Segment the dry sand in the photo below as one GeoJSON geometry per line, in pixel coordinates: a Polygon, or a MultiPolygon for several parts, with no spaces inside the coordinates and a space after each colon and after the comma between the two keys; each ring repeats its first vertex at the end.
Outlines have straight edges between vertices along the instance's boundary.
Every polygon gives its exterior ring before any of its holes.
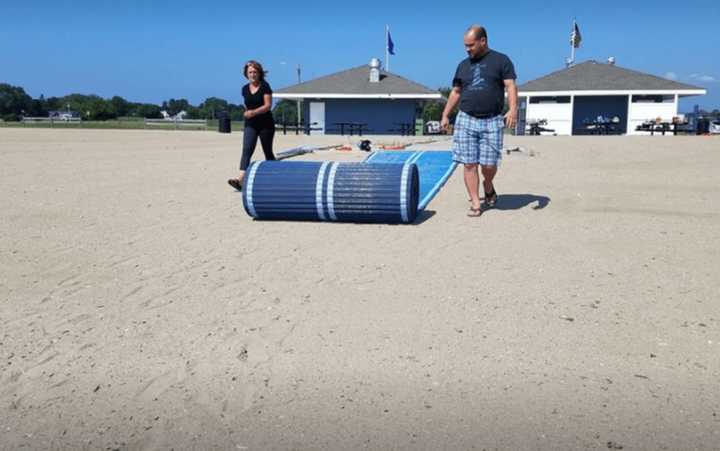
{"type": "MultiPolygon", "coordinates": [[[[0,133],[0,449],[582,449],[718,449],[720,442],[720,176],[720,139],[704,137],[508,137],[507,146],[522,145],[527,152],[506,155],[497,183],[501,207],[475,219],[464,216],[468,206],[459,169],[415,225],[404,226],[252,221],[244,212],[240,196],[224,183],[237,165],[242,134],[176,131],[31,130],[5,128],[0,133]]],[[[343,142],[338,137],[277,137],[278,150],[301,144],[343,142]]],[[[361,160],[365,153],[331,151],[299,158],[361,160]]],[[[447,141],[421,147],[449,148],[447,141]]]]}

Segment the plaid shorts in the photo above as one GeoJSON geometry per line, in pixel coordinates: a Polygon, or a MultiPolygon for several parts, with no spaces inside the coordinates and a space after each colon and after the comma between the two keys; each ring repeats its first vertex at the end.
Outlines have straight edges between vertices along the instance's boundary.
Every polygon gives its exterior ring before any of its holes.
{"type": "Polygon", "coordinates": [[[455,123],[453,138],[453,160],[460,163],[478,163],[482,165],[497,166],[502,158],[504,119],[502,115],[485,119],[475,118],[459,110],[455,123]]]}

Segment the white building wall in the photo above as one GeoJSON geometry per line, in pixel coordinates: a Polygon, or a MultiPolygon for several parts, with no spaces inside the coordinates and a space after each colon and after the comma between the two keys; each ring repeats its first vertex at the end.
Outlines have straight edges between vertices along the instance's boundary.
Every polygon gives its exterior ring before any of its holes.
{"type": "Polygon", "coordinates": [[[547,124],[543,128],[553,129],[557,135],[571,135],[572,131],[572,103],[528,103],[526,115],[528,124],[533,120],[538,120],[547,119],[547,124]]]}
{"type": "Polygon", "coordinates": [[[677,96],[675,96],[674,101],[661,103],[629,103],[628,120],[628,130],[627,134],[632,135],[638,135],[649,134],[649,132],[640,132],[636,131],[636,127],[647,121],[661,118],[662,122],[671,122],[673,117],[677,116],[677,96]]]}
{"type": "Polygon", "coordinates": [[[526,118],[528,122],[533,119],[547,119],[548,123],[545,128],[554,129],[557,135],[572,135],[572,128],[573,102],[576,96],[628,96],[627,124],[627,134],[648,134],[649,132],[635,132],[636,127],[646,121],[660,118],[664,122],[671,122],[674,117],[678,116],[678,101],[679,97],[702,95],[706,94],[706,90],[702,89],[693,90],[689,89],[681,91],[642,90],[612,91],[545,91],[519,92],[519,96],[528,98],[547,97],[571,97],[571,103],[527,103],[526,118]],[[662,102],[632,102],[632,96],[665,96],[666,100],[662,102]]]}

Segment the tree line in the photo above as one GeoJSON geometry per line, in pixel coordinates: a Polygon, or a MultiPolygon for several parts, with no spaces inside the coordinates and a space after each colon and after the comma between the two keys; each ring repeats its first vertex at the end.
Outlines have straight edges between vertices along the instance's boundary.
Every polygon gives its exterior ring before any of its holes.
{"type": "MultiPolygon", "coordinates": [[[[50,97],[46,98],[42,95],[36,99],[27,94],[23,88],[0,82],[0,119],[7,121],[18,121],[25,117],[48,117],[50,112],[75,112],[84,120],[100,121],[122,118],[162,118],[162,110],[173,116],[185,110],[187,119],[216,119],[222,114],[229,114],[232,121],[243,121],[244,105],[234,104],[218,97],[209,97],[197,106],[192,105],[187,99],[170,99],[159,104],[131,102],[119,96],[106,99],[96,95],[72,94],[60,97],[50,97]]],[[[296,101],[281,100],[274,107],[273,114],[277,121],[293,124],[297,121],[296,101]]],[[[444,106],[444,102],[429,101],[424,103],[420,116],[426,121],[439,120],[444,106]]],[[[442,88],[438,90],[447,98],[450,88],[442,88]]]]}
{"type": "Polygon", "coordinates": [[[106,99],[96,95],[72,94],[60,97],[46,97],[42,95],[34,100],[23,88],[5,83],[0,83],[0,119],[7,121],[17,121],[25,117],[47,117],[51,111],[61,112],[76,112],[84,120],[100,121],[121,118],[163,118],[161,111],[165,111],[172,116],[182,111],[186,112],[186,119],[215,119],[221,114],[229,114],[232,120],[243,121],[244,106],[231,103],[223,99],[215,97],[208,98],[200,104],[195,106],[185,99],[170,99],[159,104],[131,102],[119,96],[106,99]]]}

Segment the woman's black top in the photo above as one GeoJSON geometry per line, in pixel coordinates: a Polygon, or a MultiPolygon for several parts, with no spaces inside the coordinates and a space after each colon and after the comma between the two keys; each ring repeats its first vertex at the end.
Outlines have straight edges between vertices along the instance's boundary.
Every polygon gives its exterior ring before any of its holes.
{"type": "MultiPolygon", "coordinates": [[[[249,84],[244,85],[242,89],[242,93],[246,110],[256,109],[264,105],[264,95],[268,94],[272,95],[272,90],[268,83],[262,80],[258,89],[255,93],[251,93],[249,84]]],[[[245,120],[247,125],[251,125],[255,127],[274,126],[272,113],[269,111],[245,120]]]]}

